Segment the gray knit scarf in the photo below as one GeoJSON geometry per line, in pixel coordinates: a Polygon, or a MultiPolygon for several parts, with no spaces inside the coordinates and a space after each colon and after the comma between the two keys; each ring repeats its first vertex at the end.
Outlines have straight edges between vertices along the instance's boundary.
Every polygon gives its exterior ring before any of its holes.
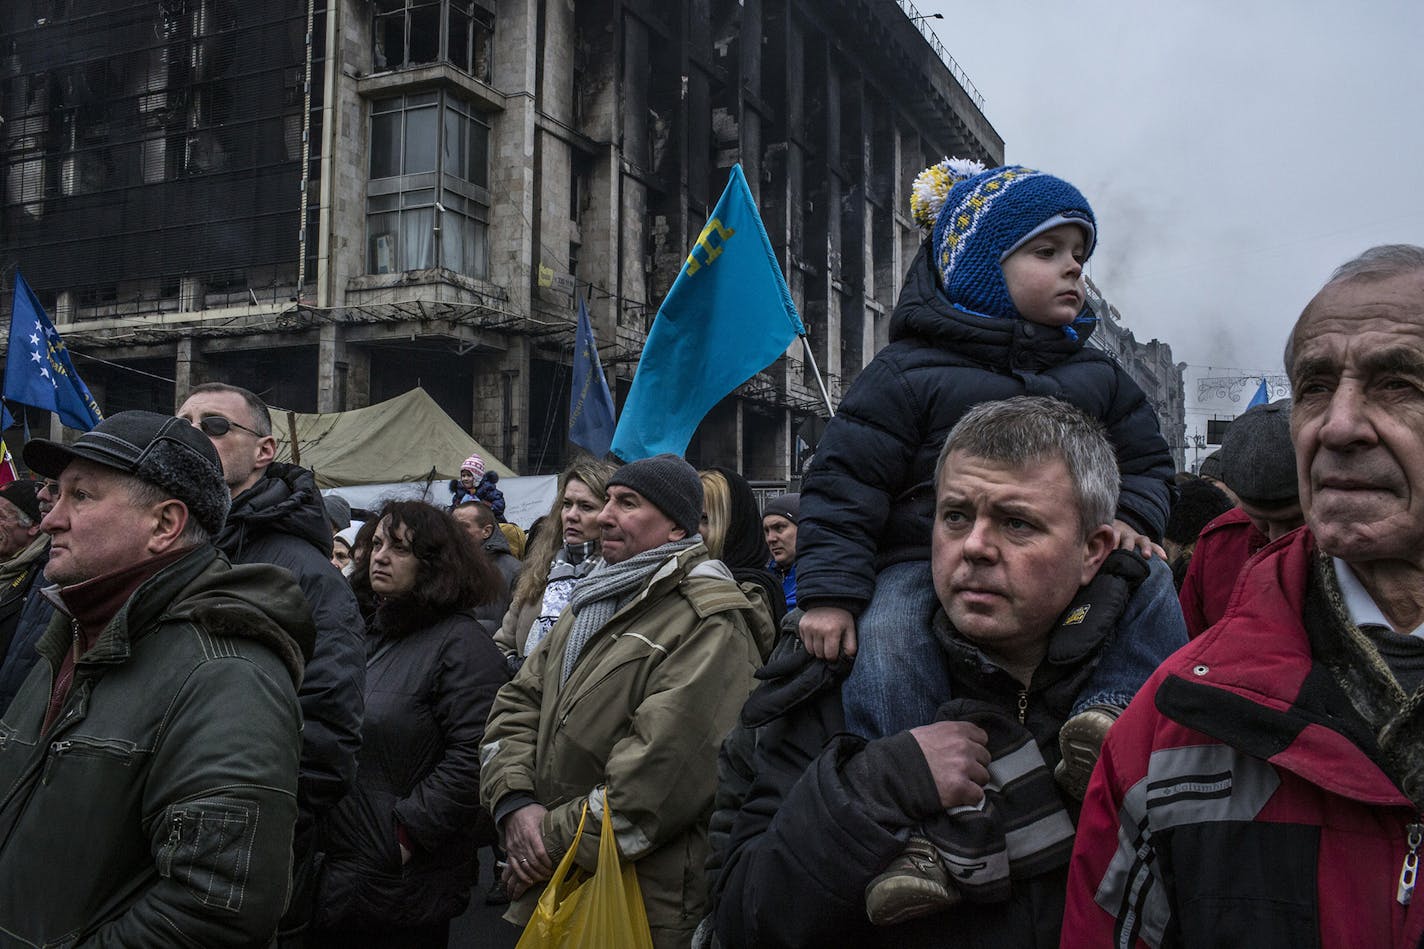
{"type": "Polygon", "coordinates": [[[701,535],[693,535],[682,540],[671,541],[655,548],[645,551],[616,564],[604,563],[579,582],[570,599],[568,609],[574,613],[573,625],[567,642],[561,674],[560,687],[566,682],[587,643],[608,621],[646,582],[664,562],[702,541],[701,535]]]}

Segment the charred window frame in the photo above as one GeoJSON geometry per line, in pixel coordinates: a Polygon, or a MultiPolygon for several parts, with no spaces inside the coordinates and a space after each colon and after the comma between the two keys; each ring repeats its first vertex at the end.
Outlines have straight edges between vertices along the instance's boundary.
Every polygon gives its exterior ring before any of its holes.
{"type": "Polygon", "coordinates": [[[367,273],[378,274],[428,269],[438,266],[467,276],[486,278],[488,269],[488,174],[490,125],[480,113],[447,91],[430,91],[376,100],[372,105],[367,216],[367,273]]]}
{"type": "Polygon", "coordinates": [[[491,48],[494,25],[494,15],[474,0],[375,0],[373,7],[373,71],[378,72],[406,69],[436,63],[447,63],[485,82],[490,82],[491,48]]]}

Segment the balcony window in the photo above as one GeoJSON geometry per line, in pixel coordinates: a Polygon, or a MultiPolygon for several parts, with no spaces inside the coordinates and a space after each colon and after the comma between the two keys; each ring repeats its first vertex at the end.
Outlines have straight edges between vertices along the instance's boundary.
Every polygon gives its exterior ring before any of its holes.
{"type": "Polygon", "coordinates": [[[372,108],[367,218],[368,272],[375,274],[427,269],[437,266],[480,279],[487,275],[488,177],[489,126],[480,114],[448,92],[424,92],[375,101],[372,108]]]}
{"type": "Polygon", "coordinates": [[[488,11],[471,0],[375,0],[373,7],[373,69],[377,72],[410,68],[442,62],[450,64],[485,82],[490,82],[490,47],[493,30],[493,17],[488,11]]]}

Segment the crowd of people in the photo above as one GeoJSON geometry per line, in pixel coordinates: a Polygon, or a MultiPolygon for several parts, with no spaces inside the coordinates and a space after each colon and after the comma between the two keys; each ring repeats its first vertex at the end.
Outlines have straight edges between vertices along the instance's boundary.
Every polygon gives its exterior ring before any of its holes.
{"type": "Polygon", "coordinates": [[[559,475],[553,507],[527,531],[507,522],[497,477],[477,454],[463,460],[448,505],[396,499],[364,512],[321,494],[311,471],[277,461],[269,409],[254,392],[217,382],[192,389],[174,414],[119,412],[69,443],[35,438],[22,449],[31,478],[0,485],[0,942],[13,945],[443,947],[478,886],[523,926],[564,857],[593,873],[607,813],[621,861],[634,869],[654,946],[1421,946],[1424,900],[1414,901],[1424,803],[1424,534],[1424,247],[1375,247],[1333,273],[1283,341],[1292,397],[1244,412],[1197,474],[1176,471],[1147,399],[1112,357],[1085,345],[1094,328],[1080,276],[1098,238],[1092,207],[1073,185],[1037,171],[942,162],[917,180],[913,208],[927,232],[891,321],[891,339],[844,395],[800,487],[762,503],[739,471],[663,455],[617,464],[580,456],[559,475]]]}

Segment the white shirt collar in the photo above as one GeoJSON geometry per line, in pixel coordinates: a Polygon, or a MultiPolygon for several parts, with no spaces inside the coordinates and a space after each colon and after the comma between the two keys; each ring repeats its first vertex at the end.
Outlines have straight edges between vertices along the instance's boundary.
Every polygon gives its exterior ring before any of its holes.
{"type": "MultiPolygon", "coordinates": [[[[1362,584],[1348,564],[1339,558],[1332,558],[1337,580],[1349,618],[1356,626],[1377,625],[1393,630],[1393,626],[1362,584]]],[[[1412,630],[1411,635],[1424,638],[1424,623],[1412,630]]]]}

